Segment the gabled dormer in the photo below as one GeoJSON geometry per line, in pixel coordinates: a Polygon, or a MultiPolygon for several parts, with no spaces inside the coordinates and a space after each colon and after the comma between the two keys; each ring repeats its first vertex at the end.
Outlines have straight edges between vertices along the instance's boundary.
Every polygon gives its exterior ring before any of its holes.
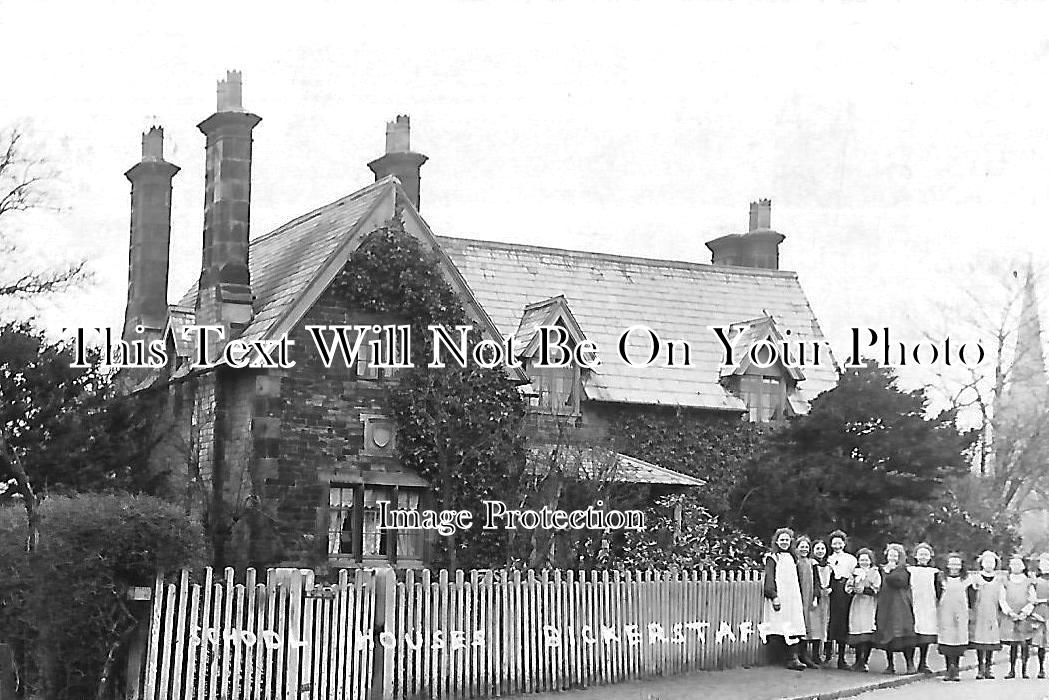
{"type": "MultiPolygon", "coordinates": [[[[564,344],[573,351],[586,338],[579,324],[572,313],[564,296],[560,295],[526,305],[513,340],[513,345],[530,381],[531,405],[536,412],[567,416],[577,416],[580,412],[580,403],[584,396],[584,381],[590,370],[581,368],[577,362],[570,361],[563,366],[543,366],[543,329],[561,328],[566,338],[564,344]]],[[[553,365],[562,363],[561,351],[557,346],[557,332],[546,330],[548,353],[546,365],[553,365]]]]}
{"type": "Polygon", "coordinates": [[[746,405],[749,421],[762,423],[782,420],[790,416],[807,412],[808,404],[797,392],[798,384],[806,378],[791,352],[785,336],[778,328],[772,316],[764,316],[734,324],[729,327],[727,336],[732,342],[732,356],[735,364],[721,366],[719,379],[723,386],[743,401],[746,405]]]}

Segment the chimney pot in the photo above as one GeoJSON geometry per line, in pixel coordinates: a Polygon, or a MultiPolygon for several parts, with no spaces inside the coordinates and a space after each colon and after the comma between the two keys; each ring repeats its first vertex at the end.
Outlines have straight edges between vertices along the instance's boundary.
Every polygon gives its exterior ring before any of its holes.
{"type": "Polygon", "coordinates": [[[750,204],[750,210],[749,231],[771,230],[771,199],[762,199],[750,204]]]}
{"type": "Polygon", "coordinates": [[[242,73],[238,70],[228,70],[226,78],[217,82],[217,112],[239,112],[243,111],[242,100],[242,73]]]}
{"type": "Polygon", "coordinates": [[[410,117],[407,115],[398,115],[395,120],[387,123],[386,138],[386,153],[405,153],[410,151],[410,117]]]}
{"type": "Polygon", "coordinates": [[[148,132],[144,132],[142,136],[142,162],[153,161],[163,161],[164,132],[162,127],[154,125],[148,132]]]}

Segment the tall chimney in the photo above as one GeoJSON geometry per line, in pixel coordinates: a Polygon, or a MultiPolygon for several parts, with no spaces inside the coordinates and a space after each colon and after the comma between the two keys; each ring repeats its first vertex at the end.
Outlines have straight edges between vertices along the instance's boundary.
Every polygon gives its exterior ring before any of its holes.
{"type": "Polygon", "coordinates": [[[717,265],[753,267],[771,269],[779,269],[779,246],[786,237],[771,229],[771,199],[762,199],[750,204],[748,233],[742,234],[730,234],[705,243],[712,252],[712,264],[717,265]]]}
{"type": "Polygon", "coordinates": [[[389,175],[396,176],[416,210],[420,207],[420,168],[428,160],[427,156],[411,151],[410,146],[410,119],[408,115],[398,115],[394,121],[387,123],[385,155],[367,164],[373,172],[377,181],[389,175]]]}
{"type": "Polygon", "coordinates": [[[196,323],[223,326],[228,338],[242,331],[252,319],[252,295],[248,260],[250,221],[252,131],[262,119],[257,115],[244,111],[242,104],[242,77],[240,71],[227,71],[227,76],[217,84],[217,111],[198,125],[206,140],[205,200],[202,263],[196,308],[196,323]]]}
{"type": "Polygon", "coordinates": [[[149,341],[161,336],[166,322],[172,194],[172,178],[181,169],[163,159],[163,128],[154,126],[142,135],[142,159],[124,174],[131,183],[131,204],[128,294],[122,338],[126,341],[142,340],[149,341]]]}

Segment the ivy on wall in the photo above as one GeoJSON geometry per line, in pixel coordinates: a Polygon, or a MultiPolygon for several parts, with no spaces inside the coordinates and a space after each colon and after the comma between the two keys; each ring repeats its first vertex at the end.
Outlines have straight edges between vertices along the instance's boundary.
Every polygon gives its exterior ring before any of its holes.
{"type": "Polygon", "coordinates": [[[611,432],[616,438],[618,451],[703,480],[706,484],[699,497],[699,504],[714,514],[724,514],[730,509],[733,493],[743,479],[745,466],[763,447],[770,428],[731,417],[705,415],[676,410],[658,412],[650,411],[620,415],[611,432]]]}
{"type": "MultiPolygon", "coordinates": [[[[432,350],[427,326],[471,324],[458,297],[443,277],[438,257],[405,232],[397,215],[386,226],[368,235],[352,256],[335,284],[353,306],[365,312],[388,315],[412,327],[412,368],[399,372],[390,389],[390,402],[398,427],[397,447],[402,465],[419,473],[435,486],[439,509],[470,510],[474,515],[474,528],[438,539],[434,564],[452,567],[490,566],[508,559],[505,530],[482,530],[481,502],[486,499],[518,500],[525,461],[525,399],[505,371],[468,364],[466,368],[450,365],[444,369],[427,368],[432,350]]],[[[470,335],[476,343],[485,337],[477,327],[470,335]]]]}

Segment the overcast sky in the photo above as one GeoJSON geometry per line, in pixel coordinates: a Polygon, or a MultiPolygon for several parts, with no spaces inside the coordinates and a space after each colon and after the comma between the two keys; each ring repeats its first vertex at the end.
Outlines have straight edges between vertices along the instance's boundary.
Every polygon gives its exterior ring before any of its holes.
{"type": "Polygon", "coordinates": [[[4,65],[0,101],[0,126],[21,123],[60,175],[53,194],[62,211],[22,226],[24,248],[39,261],[86,257],[95,283],[57,307],[39,310],[48,326],[121,325],[126,294],[129,184],[122,175],[140,156],[140,132],[155,121],[166,128],[168,159],[183,168],[175,182],[170,296],[174,300],[195,280],[200,265],[204,141],[195,125],[215,110],[215,82],[230,67],[244,71],[244,106],[264,118],[254,135],[252,230],[255,236],[372,181],[366,162],[383,153],[385,122],[400,113],[411,114],[413,148],[430,156],[422,177],[422,213],[438,233],[626,254],[709,262],[705,240],[746,229],[749,201],[770,197],[773,227],[788,236],[781,250],[781,267],[796,270],[827,335],[839,349],[852,326],[890,326],[905,338],[918,339],[918,324],[959,336],[971,301],[958,301],[963,287],[988,283],[979,269],[1007,269],[1031,256],[1041,270],[1049,266],[1049,5],[1041,3],[829,3],[523,2],[460,3],[0,2],[4,65]]]}

